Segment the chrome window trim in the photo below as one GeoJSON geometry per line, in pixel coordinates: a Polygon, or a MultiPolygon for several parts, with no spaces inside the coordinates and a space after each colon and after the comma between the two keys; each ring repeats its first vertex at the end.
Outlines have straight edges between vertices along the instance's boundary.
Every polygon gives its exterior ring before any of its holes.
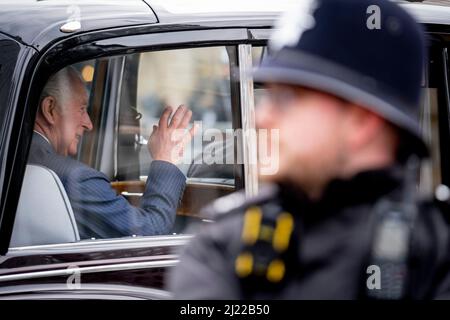
{"type": "Polygon", "coordinates": [[[275,28],[271,29],[268,28],[264,29],[250,29],[249,31],[251,35],[252,39],[257,40],[267,40],[269,39],[271,34],[275,31],[275,28]]]}
{"type": "Polygon", "coordinates": [[[198,181],[191,179],[188,178],[186,184],[189,185],[201,186],[220,187],[225,189],[234,190],[236,186],[232,185],[223,183],[210,182],[202,181],[198,181]]]}
{"type": "Polygon", "coordinates": [[[155,261],[131,263],[114,264],[88,267],[75,267],[55,270],[31,272],[18,274],[13,274],[0,276],[0,282],[10,281],[14,281],[47,277],[64,276],[70,276],[74,274],[80,274],[78,275],[105,272],[122,271],[146,269],[152,268],[171,267],[175,266],[180,261],[177,259],[173,259],[174,255],[166,255],[170,259],[159,261],[155,261]]]}
{"type": "Polygon", "coordinates": [[[123,248],[155,247],[162,246],[180,246],[186,244],[194,235],[165,235],[163,236],[132,237],[125,239],[120,238],[112,239],[86,240],[78,242],[72,243],[52,244],[10,248],[8,254],[21,253],[33,253],[37,251],[64,251],[70,249],[81,249],[79,252],[84,249],[88,251],[94,250],[98,247],[111,246],[110,250],[117,250],[123,248]]]}
{"type": "Polygon", "coordinates": [[[257,143],[255,127],[255,116],[254,93],[252,70],[252,46],[247,44],[242,45],[238,45],[238,54],[240,81],[240,93],[241,107],[242,127],[243,133],[242,137],[243,153],[245,190],[246,196],[255,196],[258,192],[258,179],[257,156],[257,143]]]}
{"type": "Polygon", "coordinates": [[[152,299],[168,299],[172,298],[172,294],[166,290],[158,289],[154,288],[138,287],[126,285],[88,283],[84,284],[81,284],[80,288],[70,288],[65,284],[55,283],[57,284],[47,284],[43,285],[39,284],[11,286],[2,287],[0,293],[0,300],[9,300],[22,299],[22,296],[30,297],[30,295],[39,294],[39,299],[44,295],[50,295],[54,294],[56,299],[80,299],[80,293],[82,298],[86,297],[88,292],[91,294],[106,296],[111,295],[115,295],[135,298],[141,296],[152,299]],[[69,295],[73,293],[73,297],[69,295]]]}
{"type": "MultiPolygon", "coordinates": [[[[96,47],[110,47],[117,48],[118,54],[125,54],[146,51],[156,49],[157,51],[184,44],[188,44],[187,48],[192,45],[214,46],[216,43],[220,45],[231,45],[237,41],[247,41],[249,37],[247,28],[241,27],[235,28],[195,30],[173,31],[168,32],[164,31],[156,33],[149,33],[117,37],[95,41],[93,44],[96,47]],[[127,48],[127,52],[123,52],[123,48],[127,48]]],[[[111,49],[109,54],[114,55],[116,52],[111,49]]]]}
{"type": "Polygon", "coordinates": [[[125,61],[126,57],[124,55],[120,60],[120,72],[118,81],[118,85],[116,89],[115,96],[116,101],[115,102],[115,119],[114,140],[114,156],[113,163],[114,173],[113,177],[116,178],[118,173],[118,140],[119,120],[120,104],[122,91],[123,77],[125,66],[125,61]]]}

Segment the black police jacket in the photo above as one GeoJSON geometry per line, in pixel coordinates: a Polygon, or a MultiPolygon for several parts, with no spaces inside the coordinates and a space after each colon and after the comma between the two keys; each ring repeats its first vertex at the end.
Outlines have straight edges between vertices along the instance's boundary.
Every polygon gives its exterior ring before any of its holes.
{"type": "MultiPolygon", "coordinates": [[[[262,187],[258,196],[246,200],[243,193],[238,193],[216,200],[206,211],[216,218],[216,222],[201,229],[190,243],[183,250],[179,264],[169,276],[169,287],[175,298],[192,299],[355,299],[366,298],[365,291],[370,274],[367,269],[371,264],[370,255],[373,243],[374,205],[381,199],[399,192],[402,178],[398,170],[391,169],[362,172],[347,180],[335,180],[330,183],[319,201],[312,202],[303,193],[288,186],[268,185],[262,187]],[[244,248],[242,238],[244,214],[248,208],[263,207],[274,203],[280,204],[282,210],[292,213],[298,227],[293,235],[292,244],[296,259],[286,260],[290,271],[283,281],[275,286],[264,280],[249,282],[237,273],[237,261],[244,248]]],[[[447,216],[435,201],[419,201],[418,214],[412,230],[408,263],[408,281],[404,297],[414,299],[450,298],[449,257],[449,233],[447,216]]]]}

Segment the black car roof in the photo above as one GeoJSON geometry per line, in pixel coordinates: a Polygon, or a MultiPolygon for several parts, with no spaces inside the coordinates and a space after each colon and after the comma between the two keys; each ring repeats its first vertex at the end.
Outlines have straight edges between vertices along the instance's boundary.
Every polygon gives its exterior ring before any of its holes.
{"type": "Polygon", "coordinates": [[[2,0],[0,7],[0,32],[8,35],[25,44],[33,46],[39,50],[48,43],[56,39],[71,35],[60,31],[61,26],[80,17],[81,27],[80,32],[123,26],[128,26],[155,23],[158,21],[155,15],[148,5],[141,0],[128,0],[124,1],[110,0],[2,0]]]}
{"type": "MultiPolygon", "coordinates": [[[[79,33],[112,28],[156,24],[181,24],[185,25],[226,27],[239,26],[269,26],[281,11],[293,4],[297,0],[259,1],[252,4],[241,0],[228,0],[224,2],[209,0],[47,0],[2,0],[0,7],[0,32],[6,34],[20,42],[35,47],[38,51],[51,42],[79,33]],[[78,15],[80,18],[81,28],[71,33],[64,33],[59,29],[78,15]]],[[[421,4],[404,4],[405,8],[415,15],[420,22],[430,24],[450,24],[450,7],[421,4]]]]}

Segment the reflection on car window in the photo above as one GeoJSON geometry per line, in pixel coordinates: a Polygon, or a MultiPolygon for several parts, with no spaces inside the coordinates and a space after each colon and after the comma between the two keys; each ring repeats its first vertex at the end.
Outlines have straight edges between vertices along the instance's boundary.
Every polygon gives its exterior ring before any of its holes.
{"type": "MultiPolygon", "coordinates": [[[[232,129],[231,111],[229,61],[226,49],[222,47],[214,47],[212,48],[203,48],[142,53],[140,61],[138,91],[138,102],[137,109],[142,115],[141,123],[143,132],[148,132],[157,121],[164,107],[168,105],[175,107],[181,104],[185,104],[193,111],[193,120],[200,124],[202,130],[217,129],[224,133],[226,129],[232,129]]],[[[215,141],[201,141],[201,143],[193,143],[192,153],[186,153],[187,159],[179,168],[190,177],[219,178],[233,179],[233,171],[224,167],[222,171],[215,167],[203,166],[203,168],[192,166],[189,160],[196,158],[194,162],[198,163],[205,145],[215,141]]],[[[143,152],[141,156],[141,175],[146,175],[145,169],[150,161],[148,153],[143,152]]],[[[222,140],[215,144],[221,144],[222,140]]]]}
{"type": "MultiPolygon", "coordinates": [[[[420,120],[423,136],[430,149],[430,158],[422,161],[419,188],[425,194],[433,193],[438,185],[442,183],[441,178],[442,174],[441,169],[441,158],[439,134],[438,90],[434,84],[429,84],[430,80],[429,69],[425,68],[423,77],[422,90],[422,103],[420,113],[420,120]]],[[[266,47],[261,46],[252,47],[252,56],[254,65],[259,65],[266,56],[266,47]]],[[[263,84],[255,83],[254,88],[255,106],[264,97],[265,91],[263,84]]]]}
{"type": "Polygon", "coordinates": [[[0,100],[3,105],[0,109],[0,128],[3,128],[3,121],[6,117],[5,118],[5,114],[8,110],[6,105],[5,105],[8,101],[8,96],[9,96],[12,83],[11,80],[13,77],[13,72],[16,65],[17,60],[20,49],[20,46],[14,41],[4,38],[0,33],[0,100]]]}
{"type": "Polygon", "coordinates": [[[423,102],[421,108],[420,120],[424,139],[428,144],[430,152],[430,157],[422,163],[419,188],[424,193],[429,193],[436,189],[437,186],[442,183],[441,178],[441,156],[440,151],[438,109],[438,92],[437,88],[423,87],[422,92],[423,102]]]}
{"type": "MultiPolygon", "coordinates": [[[[253,63],[255,66],[259,65],[266,55],[266,47],[260,46],[255,46],[253,47],[252,48],[252,57],[253,63]]],[[[261,84],[257,83],[255,83],[254,88],[254,92],[255,104],[256,106],[262,97],[263,97],[264,93],[264,88],[261,84]]]]}
{"type": "Polygon", "coordinates": [[[201,208],[212,200],[235,191],[234,162],[224,162],[230,157],[234,159],[234,137],[226,135],[233,127],[231,110],[230,63],[226,47],[212,47],[139,53],[87,61],[68,66],[51,76],[40,97],[27,169],[14,228],[12,246],[36,245],[102,239],[184,233],[188,225],[202,225],[209,218],[201,216],[201,208]],[[160,154],[169,155],[164,146],[176,143],[166,137],[178,130],[184,135],[177,139],[183,147],[177,151],[182,157],[176,162],[160,154]],[[162,114],[167,106],[173,106],[172,116],[162,114]],[[192,128],[194,121],[197,129],[195,136],[192,128]]]}
{"type": "MultiPolygon", "coordinates": [[[[216,198],[234,191],[235,187],[234,170],[234,163],[226,161],[227,150],[234,157],[234,141],[227,140],[226,131],[232,129],[231,97],[230,88],[230,63],[226,47],[210,47],[164,51],[148,52],[140,54],[138,74],[136,108],[140,118],[140,144],[146,144],[145,136],[141,133],[150,132],[157,123],[162,110],[167,106],[177,107],[182,104],[186,105],[193,113],[192,119],[199,127],[199,131],[187,149],[183,161],[179,164],[179,168],[187,177],[187,186],[183,200],[178,210],[178,215],[174,232],[181,232],[190,221],[199,222],[191,216],[196,216],[203,205],[216,198]],[[208,161],[207,156],[213,153],[216,161],[208,161]]],[[[147,169],[152,160],[145,148],[141,148],[139,154],[139,178],[145,181],[147,174],[147,169]]]]}

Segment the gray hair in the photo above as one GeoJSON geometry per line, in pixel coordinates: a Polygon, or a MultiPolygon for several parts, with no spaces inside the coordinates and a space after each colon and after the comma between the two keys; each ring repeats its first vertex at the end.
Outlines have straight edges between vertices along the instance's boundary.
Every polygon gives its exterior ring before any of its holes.
{"type": "Polygon", "coordinates": [[[45,97],[51,96],[55,98],[59,103],[60,105],[64,105],[63,101],[64,101],[68,98],[68,94],[72,94],[72,88],[73,84],[77,79],[83,83],[80,73],[72,66],[69,66],[62,69],[56,73],[51,76],[44,87],[43,91],[41,93],[39,101],[39,107],[45,97]]]}

